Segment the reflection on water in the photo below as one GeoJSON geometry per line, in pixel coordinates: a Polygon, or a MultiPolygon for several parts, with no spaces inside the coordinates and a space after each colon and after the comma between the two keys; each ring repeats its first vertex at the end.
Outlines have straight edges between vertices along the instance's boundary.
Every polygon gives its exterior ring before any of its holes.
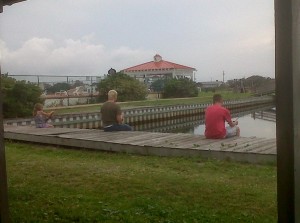
{"type": "MultiPolygon", "coordinates": [[[[241,136],[245,137],[249,137],[254,136],[264,138],[276,138],[276,117],[275,110],[269,109],[265,111],[258,111],[250,113],[242,113],[233,115],[233,119],[239,116],[239,126],[241,130],[241,136]]],[[[165,132],[180,133],[189,133],[199,135],[204,135],[205,127],[203,117],[199,117],[187,117],[180,119],[149,123],[142,125],[134,126],[134,130],[145,131],[165,132]]]]}
{"type": "Polygon", "coordinates": [[[159,132],[180,133],[193,133],[193,128],[203,123],[204,123],[203,118],[204,117],[196,116],[188,116],[190,117],[185,117],[177,119],[159,120],[161,121],[153,122],[149,122],[139,125],[133,125],[133,129],[136,131],[144,131],[159,132]]]}
{"type": "MultiPolygon", "coordinates": [[[[241,130],[241,136],[245,137],[249,137],[254,136],[262,138],[276,138],[276,122],[262,119],[254,118],[253,114],[249,114],[239,118],[239,126],[241,130]]],[[[199,135],[203,135],[205,127],[204,124],[194,127],[193,133],[199,135]]]]}

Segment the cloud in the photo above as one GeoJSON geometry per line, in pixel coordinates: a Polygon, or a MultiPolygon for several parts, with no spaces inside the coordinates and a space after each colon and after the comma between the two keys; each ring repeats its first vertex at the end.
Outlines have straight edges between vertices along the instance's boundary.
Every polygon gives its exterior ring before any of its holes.
{"type": "Polygon", "coordinates": [[[46,0],[32,0],[25,3],[16,4],[12,7],[6,7],[0,23],[0,38],[4,42],[0,42],[2,63],[2,70],[13,74],[85,75],[101,75],[107,72],[111,67],[119,70],[152,60],[154,54],[158,53],[166,60],[197,68],[197,81],[204,81],[222,78],[223,69],[226,73],[226,78],[238,78],[252,74],[274,76],[274,54],[274,0],[220,0],[216,1],[206,0],[197,1],[193,0],[162,1],[154,0],[145,1],[131,0],[117,0],[113,1],[95,0],[60,1],[46,0]]]}
{"type": "Polygon", "coordinates": [[[8,49],[4,41],[0,41],[2,68],[2,72],[8,72],[9,74],[20,75],[101,75],[106,74],[108,70],[112,67],[119,70],[135,65],[137,60],[141,62],[152,60],[151,59],[153,52],[140,49],[134,49],[124,46],[114,49],[108,49],[103,44],[93,43],[93,35],[83,36],[81,39],[65,39],[62,44],[58,43],[51,39],[47,38],[39,38],[35,37],[30,39],[23,43],[21,47],[14,50],[8,49]]]}

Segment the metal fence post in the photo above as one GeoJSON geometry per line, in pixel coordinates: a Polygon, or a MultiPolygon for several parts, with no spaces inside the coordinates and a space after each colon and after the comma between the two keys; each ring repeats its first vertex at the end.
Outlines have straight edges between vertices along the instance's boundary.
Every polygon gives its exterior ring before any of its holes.
{"type": "MultiPolygon", "coordinates": [[[[68,107],[70,104],[69,97],[70,99],[68,92],[67,95],[67,103],[68,107]]],[[[67,84],[69,84],[69,77],[67,75],[67,84]]]]}

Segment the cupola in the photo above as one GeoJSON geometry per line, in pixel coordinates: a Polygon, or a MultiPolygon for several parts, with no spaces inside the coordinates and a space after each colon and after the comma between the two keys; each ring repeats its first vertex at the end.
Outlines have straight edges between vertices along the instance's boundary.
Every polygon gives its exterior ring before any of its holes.
{"type": "Polygon", "coordinates": [[[162,57],[160,55],[156,54],[154,57],[154,62],[158,62],[162,61],[162,57]]]}

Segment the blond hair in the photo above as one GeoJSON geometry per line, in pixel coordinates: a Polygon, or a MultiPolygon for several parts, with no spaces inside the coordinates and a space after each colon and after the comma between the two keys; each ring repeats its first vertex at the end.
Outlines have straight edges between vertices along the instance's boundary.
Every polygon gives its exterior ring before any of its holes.
{"type": "Polygon", "coordinates": [[[109,100],[116,99],[117,99],[117,91],[113,90],[110,90],[108,93],[108,98],[109,100]]]}
{"type": "Polygon", "coordinates": [[[33,116],[36,116],[38,110],[39,111],[43,110],[43,104],[39,103],[36,103],[34,106],[33,112],[33,116]]]}

